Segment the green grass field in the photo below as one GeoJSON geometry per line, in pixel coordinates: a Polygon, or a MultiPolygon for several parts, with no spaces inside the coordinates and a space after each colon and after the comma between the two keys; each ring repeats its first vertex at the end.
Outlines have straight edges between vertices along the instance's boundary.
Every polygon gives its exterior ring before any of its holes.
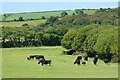
{"type": "MultiPolygon", "coordinates": [[[[61,14],[63,10],[59,10],[57,11],[51,11],[37,12],[33,12],[19,13],[12,13],[4,20],[12,20],[20,18],[18,17],[24,17],[22,18],[27,19],[34,18],[32,19],[41,18],[41,16],[46,16],[44,17],[49,18],[51,16],[61,16],[61,14]]],[[[83,10],[84,12],[85,13],[90,15],[95,13],[97,11],[95,10],[83,10]]],[[[67,15],[72,15],[72,13],[75,13],[74,10],[67,10],[65,11],[69,14],[67,15]]],[[[3,15],[2,17],[4,18],[3,15]]]]}
{"type": "MultiPolygon", "coordinates": [[[[11,15],[10,15],[5,19],[8,20],[12,20],[17,19],[21,16],[25,19],[30,19],[31,18],[36,19],[37,18],[41,18],[41,16],[45,16],[47,18],[51,16],[61,16],[61,12],[64,10],[61,10],[57,11],[51,11],[39,12],[35,12],[31,13],[33,12],[23,13],[11,13],[11,15]]],[[[20,27],[24,24],[26,23],[30,25],[31,26],[35,26],[45,22],[45,20],[34,20],[32,21],[28,21],[14,22],[2,22],[2,26],[1,24],[0,27],[4,26],[9,27],[20,27]]],[[[83,10],[84,12],[85,13],[90,15],[94,14],[96,10],[83,10]]],[[[75,12],[72,10],[66,10],[70,16],[71,15],[73,15],[71,14],[75,12]]]]}
{"type": "Polygon", "coordinates": [[[88,61],[86,66],[80,65],[81,66],[75,65],[73,63],[75,59],[78,55],[72,55],[74,56],[66,55],[61,55],[62,50],[64,50],[63,48],[59,47],[29,47],[27,48],[3,48],[2,51],[2,66],[3,70],[2,77],[5,78],[118,78],[118,64],[116,63],[111,63],[111,65],[107,65],[102,62],[104,61],[99,60],[97,66],[93,65],[92,60],[93,60],[92,58],[88,61]],[[52,60],[52,64],[51,66],[47,65],[43,66],[37,64],[38,61],[36,60],[32,60],[28,61],[26,58],[26,57],[31,54],[39,54],[44,55],[46,59],[50,59],[52,60]]]}
{"type": "MultiPolygon", "coordinates": [[[[31,19],[29,18],[37,19],[42,17],[40,16],[46,16],[44,17],[49,18],[51,16],[61,16],[61,12],[64,10],[61,10],[57,11],[51,11],[37,12],[33,12],[19,13],[10,13],[12,14],[5,19],[6,20],[12,20],[20,18],[18,17],[23,17],[25,19],[31,19]]],[[[70,16],[74,11],[70,10],[65,10],[67,11],[70,16]]]]}
{"type": "Polygon", "coordinates": [[[35,20],[31,21],[27,21],[15,22],[2,22],[2,26],[11,27],[20,27],[24,24],[26,23],[30,26],[36,26],[40,24],[45,22],[47,20],[35,20]]]}

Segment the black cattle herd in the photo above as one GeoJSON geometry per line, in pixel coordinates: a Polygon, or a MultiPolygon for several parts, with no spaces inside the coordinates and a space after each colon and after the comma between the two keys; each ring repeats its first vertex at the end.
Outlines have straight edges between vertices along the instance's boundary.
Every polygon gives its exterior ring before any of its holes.
{"type": "Polygon", "coordinates": [[[43,55],[31,55],[26,58],[29,60],[34,59],[34,58],[38,60],[39,61],[38,64],[40,64],[40,62],[43,67],[44,64],[48,64],[51,65],[51,60],[46,60],[43,55]]]}
{"type": "MultiPolygon", "coordinates": [[[[46,65],[49,64],[50,66],[52,61],[50,60],[46,60],[44,56],[42,55],[31,55],[27,57],[28,60],[35,59],[39,60],[38,61],[38,64],[41,64],[43,67],[44,63],[46,65]]],[[[81,64],[86,65],[86,61],[88,61],[88,57],[87,55],[84,59],[84,61],[82,61],[82,56],[77,56],[77,57],[74,62],[74,64],[80,65],[81,64]]],[[[96,55],[93,60],[94,65],[97,65],[98,60],[98,58],[99,60],[98,55],[96,55]]],[[[104,62],[106,64],[110,64],[110,60],[109,59],[105,59],[104,62]]]]}

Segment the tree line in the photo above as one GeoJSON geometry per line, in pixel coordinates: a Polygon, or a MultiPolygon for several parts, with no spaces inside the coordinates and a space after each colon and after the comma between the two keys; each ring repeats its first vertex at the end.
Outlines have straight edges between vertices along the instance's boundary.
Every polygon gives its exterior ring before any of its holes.
{"type": "Polygon", "coordinates": [[[98,54],[101,59],[109,58],[110,59],[114,59],[113,61],[117,62],[120,61],[120,54],[117,52],[119,52],[118,49],[118,27],[116,26],[106,25],[108,26],[104,25],[87,25],[89,26],[85,26],[80,28],[69,30],[65,35],[61,42],[62,47],[63,47],[69,50],[84,51],[88,51],[92,54],[95,55],[93,54],[98,54]]]}
{"type": "Polygon", "coordinates": [[[35,28],[21,27],[23,28],[19,27],[14,27],[16,28],[12,27],[13,28],[9,27],[3,27],[2,30],[2,39],[3,37],[2,43],[2,47],[5,48],[17,47],[21,47],[36,46],[58,46],[62,44],[60,42],[64,35],[67,31],[67,29],[63,27],[59,26],[58,27],[54,27],[53,29],[53,27],[49,27],[45,29],[43,29],[39,31],[38,32],[35,28]]]}

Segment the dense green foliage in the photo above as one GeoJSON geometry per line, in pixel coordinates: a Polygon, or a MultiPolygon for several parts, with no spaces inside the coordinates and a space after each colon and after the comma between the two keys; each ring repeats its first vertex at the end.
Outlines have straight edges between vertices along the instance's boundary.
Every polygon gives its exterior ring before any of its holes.
{"type": "Polygon", "coordinates": [[[64,10],[61,14],[61,17],[67,16],[69,14],[65,11],[64,10]]]}
{"type": "Polygon", "coordinates": [[[18,27],[18,28],[3,27],[2,30],[3,30],[2,33],[3,35],[2,36],[3,40],[2,45],[3,49],[5,47],[17,47],[32,46],[54,46],[62,44],[60,42],[62,38],[67,31],[67,29],[61,26],[59,27],[55,27],[57,28],[53,27],[55,28],[49,27],[44,29],[38,30],[36,30],[36,28],[23,27],[23,28],[18,27]]]}
{"type": "Polygon", "coordinates": [[[80,50],[89,51],[94,52],[92,51],[97,51],[97,54],[99,54],[101,58],[102,58],[109,57],[109,55],[113,56],[114,55],[119,56],[118,51],[118,27],[116,26],[112,26],[108,25],[110,26],[104,25],[105,26],[101,25],[90,25],[88,26],[82,27],[76,30],[74,29],[75,30],[71,30],[67,32],[62,40],[62,42],[61,42],[63,47],[67,49],[80,50]],[[104,57],[103,56],[104,54],[104,57]]]}
{"type": "Polygon", "coordinates": [[[51,17],[46,20],[46,24],[51,24],[58,21],[58,17],[51,16],[51,17]]]}
{"type": "Polygon", "coordinates": [[[75,11],[77,15],[84,15],[84,14],[83,10],[79,9],[76,9],[75,11]]]}
{"type": "Polygon", "coordinates": [[[64,17],[57,22],[57,24],[68,25],[66,26],[73,27],[77,25],[78,27],[78,25],[83,26],[91,24],[95,24],[106,25],[118,25],[118,14],[117,9],[113,9],[107,10],[109,9],[104,9],[104,11],[99,10],[94,13],[93,15],[89,15],[85,14],[80,10],[77,10],[81,12],[79,13],[82,15],[76,15],[68,16],[64,17]]]}

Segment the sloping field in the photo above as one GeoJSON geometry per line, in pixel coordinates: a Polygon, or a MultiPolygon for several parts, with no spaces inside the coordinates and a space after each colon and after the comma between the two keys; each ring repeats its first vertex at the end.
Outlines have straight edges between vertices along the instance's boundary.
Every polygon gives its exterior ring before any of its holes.
{"type": "MultiPolygon", "coordinates": [[[[62,11],[62,10],[58,11],[51,11],[39,12],[35,12],[21,13],[13,13],[5,19],[8,20],[12,20],[20,18],[18,17],[23,17],[25,19],[31,19],[29,18],[38,19],[42,17],[40,16],[46,16],[44,17],[49,18],[51,16],[62,16],[60,15],[62,11]]],[[[68,10],[67,11],[70,16],[73,12],[74,11],[68,10]]]]}
{"type": "MultiPolygon", "coordinates": [[[[34,12],[20,13],[16,13],[6,14],[8,15],[6,19],[4,20],[12,20],[20,18],[18,17],[23,17],[25,19],[31,19],[29,18],[38,19],[42,17],[40,16],[46,16],[44,17],[49,18],[51,16],[61,16],[61,12],[64,10],[60,10],[58,11],[50,11],[38,12],[34,12]]],[[[96,10],[83,10],[86,14],[90,14],[90,15],[95,13],[96,10]]],[[[72,13],[75,13],[74,10],[66,10],[66,12],[70,15],[72,15],[72,13]]],[[[4,18],[4,17],[3,16],[3,18],[4,18]]]]}

